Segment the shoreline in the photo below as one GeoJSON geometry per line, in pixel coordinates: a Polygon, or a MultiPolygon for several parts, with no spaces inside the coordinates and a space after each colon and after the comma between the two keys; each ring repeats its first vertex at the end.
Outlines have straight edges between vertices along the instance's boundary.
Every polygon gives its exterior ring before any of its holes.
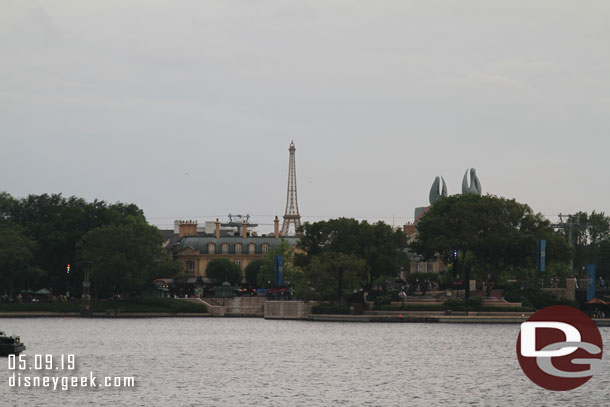
{"type": "MultiPolygon", "coordinates": [[[[316,322],[335,322],[342,323],[346,322],[371,323],[432,323],[505,324],[519,324],[527,320],[526,316],[509,315],[505,316],[497,315],[492,316],[470,315],[407,315],[384,314],[366,315],[312,314],[304,318],[274,317],[267,317],[246,315],[234,315],[219,317],[223,318],[260,318],[268,320],[292,320],[316,322]]],[[[89,316],[82,316],[77,312],[0,312],[0,319],[7,318],[218,318],[210,313],[185,313],[131,312],[119,313],[97,312],[93,313],[89,316]]],[[[610,327],[610,319],[593,319],[597,326],[610,327]]]]}
{"type": "Polygon", "coordinates": [[[94,312],[89,316],[83,316],[78,312],[50,312],[43,311],[39,312],[0,312],[0,318],[146,318],[169,317],[212,317],[212,313],[170,313],[148,312],[94,312]]]}
{"type": "Polygon", "coordinates": [[[405,316],[389,315],[330,315],[318,314],[309,316],[309,320],[323,322],[368,322],[377,323],[381,322],[404,323],[466,323],[493,324],[520,323],[525,322],[527,318],[519,316],[472,316],[462,315],[458,316],[434,315],[424,316],[420,315],[416,316],[404,315],[405,316]]]}

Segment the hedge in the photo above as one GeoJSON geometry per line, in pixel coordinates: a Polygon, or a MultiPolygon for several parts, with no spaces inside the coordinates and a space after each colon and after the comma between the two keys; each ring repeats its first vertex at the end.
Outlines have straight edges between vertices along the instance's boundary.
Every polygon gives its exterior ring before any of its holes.
{"type": "Polygon", "coordinates": [[[350,307],[331,304],[320,304],[312,307],[312,314],[330,314],[349,315],[351,312],[350,307]]]}
{"type": "MultiPolygon", "coordinates": [[[[208,313],[206,305],[176,299],[160,298],[134,298],[120,301],[118,300],[110,300],[106,301],[98,300],[92,300],[90,306],[91,312],[104,312],[107,310],[117,310],[120,312],[140,312],[144,313],[148,312],[171,313],[208,313]]],[[[49,302],[27,303],[0,303],[0,312],[78,312],[82,309],[81,301],[74,301],[70,302],[49,302]]]]}
{"type": "MultiPolygon", "coordinates": [[[[374,310],[387,311],[443,311],[449,309],[453,311],[466,311],[466,307],[462,304],[447,308],[444,304],[431,304],[427,305],[405,304],[405,306],[397,305],[384,305],[377,307],[378,306],[373,307],[374,310]]],[[[469,306],[467,311],[480,312],[532,312],[536,310],[532,307],[505,307],[487,306],[475,307],[469,306]]]]}

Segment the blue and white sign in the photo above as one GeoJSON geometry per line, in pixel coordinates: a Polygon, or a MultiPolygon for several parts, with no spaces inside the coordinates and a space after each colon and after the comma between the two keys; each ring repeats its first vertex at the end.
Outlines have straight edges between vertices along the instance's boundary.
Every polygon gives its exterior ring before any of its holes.
{"type": "Polygon", "coordinates": [[[586,296],[587,301],[592,300],[595,296],[595,282],[596,268],[594,264],[587,264],[586,266],[587,280],[587,298],[586,296]]]}
{"type": "Polygon", "coordinates": [[[283,285],[283,256],[275,256],[275,268],[274,272],[275,278],[275,286],[279,286],[283,285]]]}
{"type": "Polygon", "coordinates": [[[546,271],[545,270],[545,264],[546,244],[546,240],[537,240],[537,269],[542,272],[546,271]]]}

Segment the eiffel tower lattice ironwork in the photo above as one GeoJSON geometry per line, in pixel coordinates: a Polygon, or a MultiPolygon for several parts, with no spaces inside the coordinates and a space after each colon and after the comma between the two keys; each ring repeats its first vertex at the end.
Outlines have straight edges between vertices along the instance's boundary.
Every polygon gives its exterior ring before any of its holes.
{"type": "Polygon", "coordinates": [[[298,208],[297,195],[296,173],[295,158],[295,153],[296,149],[293,141],[292,141],[289,148],[290,155],[289,162],[288,187],[287,190],[287,200],[283,223],[281,231],[281,236],[288,236],[290,232],[290,223],[294,224],[295,235],[298,228],[302,225],[298,208]]]}

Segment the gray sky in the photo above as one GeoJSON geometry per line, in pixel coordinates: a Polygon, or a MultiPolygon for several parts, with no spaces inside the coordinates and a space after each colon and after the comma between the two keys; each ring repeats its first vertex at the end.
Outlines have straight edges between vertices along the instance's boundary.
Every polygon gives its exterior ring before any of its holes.
{"type": "Polygon", "coordinates": [[[261,225],[271,224],[273,215],[284,215],[290,140],[295,142],[300,213],[305,222],[341,216],[378,219],[398,225],[412,219],[414,207],[428,204],[428,193],[435,176],[443,175],[450,193],[459,193],[466,168],[476,167],[484,192],[516,199],[555,221],[557,213],[598,210],[610,213],[608,158],[610,150],[610,4],[606,1],[357,1],[175,0],[55,1],[1,0],[0,17],[0,188],[17,197],[47,192],[138,204],[152,224],[169,228],[175,218],[210,220],[232,213],[250,213],[261,225]]]}

